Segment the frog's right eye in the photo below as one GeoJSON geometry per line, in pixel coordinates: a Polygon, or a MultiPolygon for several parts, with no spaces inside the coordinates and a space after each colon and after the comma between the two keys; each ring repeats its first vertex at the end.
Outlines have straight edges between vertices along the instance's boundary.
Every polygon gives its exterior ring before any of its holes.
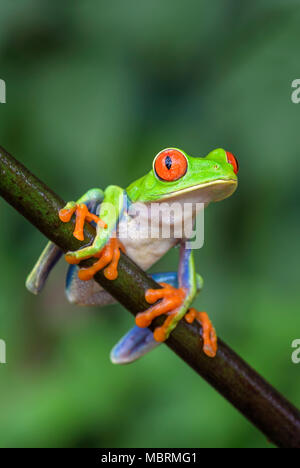
{"type": "Polygon", "coordinates": [[[185,155],[181,151],[174,149],[167,149],[160,152],[156,157],[154,161],[154,169],[156,174],[161,180],[168,181],[175,181],[184,176],[187,170],[187,160],[185,155]]]}
{"type": "Polygon", "coordinates": [[[234,173],[237,174],[239,170],[239,167],[238,162],[234,155],[231,153],[227,151],[226,150],[227,159],[228,163],[232,165],[234,173]]]}

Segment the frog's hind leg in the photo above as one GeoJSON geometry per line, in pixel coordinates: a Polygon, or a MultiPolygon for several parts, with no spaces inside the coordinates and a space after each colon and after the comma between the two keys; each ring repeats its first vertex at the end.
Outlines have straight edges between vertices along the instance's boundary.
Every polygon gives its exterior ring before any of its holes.
{"type": "MultiPolygon", "coordinates": [[[[160,283],[162,287],[161,289],[150,289],[146,291],[145,297],[147,302],[152,305],[149,309],[136,315],[136,325],[142,328],[148,327],[157,316],[166,315],[164,323],[155,329],[153,335],[155,340],[159,342],[165,341],[180,321],[188,311],[190,306],[198,291],[202,289],[203,282],[201,276],[196,274],[194,263],[193,253],[191,249],[186,248],[185,243],[181,243],[180,258],[178,274],[178,287],[164,282],[160,283]]],[[[206,314],[196,312],[193,317],[193,313],[188,315],[187,320],[193,321],[195,317],[203,324],[203,339],[204,343],[203,350],[209,357],[214,357],[217,349],[216,336],[213,328],[206,314]]]]}
{"type": "Polygon", "coordinates": [[[61,249],[51,242],[48,242],[46,246],[35,265],[31,272],[28,276],[26,280],[26,287],[30,292],[34,294],[38,294],[42,289],[51,271],[57,263],[61,257],[63,253],[61,249]]]}
{"type": "Polygon", "coordinates": [[[71,265],[68,270],[66,281],[66,294],[68,301],[74,304],[80,305],[91,306],[97,305],[104,306],[116,302],[114,298],[97,283],[92,279],[88,281],[83,281],[79,279],[78,274],[79,268],[75,265],[71,265]]]}
{"type": "MultiPolygon", "coordinates": [[[[114,347],[111,352],[111,361],[115,364],[126,364],[136,360],[150,351],[157,347],[161,343],[154,339],[152,331],[147,328],[141,328],[135,325],[114,347]]],[[[177,288],[178,283],[177,272],[168,272],[166,273],[156,273],[151,275],[154,280],[158,282],[167,282],[177,288]]]]}
{"type": "Polygon", "coordinates": [[[149,309],[136,315],[136,325],[143,328],[149,326],[155,318],[162,315],[167,315],[163,325],[155,329],[154,334],[154,338],[158,341],[165,341],[171,332],[187,311],[198,290],[202,287],[200,276],[196,275],[193,256],[191,250],[185,248],[185,244],[181,243],[180,258],[178,274],[177,278],[178,284],[174,286],[171,283],[161,282],[162,289],[150,289],[146,291],[145,297],[147,302],[152,305],[149,309]]]}
{"type": "Polygon", "coordinates": [[[153,337],[153,333],[147,328],[143,329],[137,326],[134,326],[117,344],[112,350],[110,356],[111,361],[115,364],[127,364],[132,362],[138,359],[150,351],[155,348],[160,344],[153,337]]]}

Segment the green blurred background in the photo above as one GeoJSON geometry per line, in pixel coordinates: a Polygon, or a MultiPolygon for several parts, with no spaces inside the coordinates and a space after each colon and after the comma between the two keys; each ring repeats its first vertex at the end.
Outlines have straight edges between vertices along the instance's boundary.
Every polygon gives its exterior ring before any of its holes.
{"type": "MultiPolygon", "coordinates": [[[[0,8],[0,77],[7,83],[7,104],[0,104],[0,143],[66,200],[77,198],[90,187],[114,184],[125,186],[149,170],[154,155],[165,146],[182,146],[189,154],[202,156],[220,145],[238,156],[240,166],[239,189],[232,198],[209,207],[206,213],[205,245],[196,255],[197,270],[205,277],[205,288],[195,305],[209,312],[221,337],[295,404],[300,405],[300,366],[291,363],[291,341],[300,337],[300,249],[299,245],[300,157],[299,131],[300,107],[291,102],[291,81],[299,77],[299,1],[160,1],[83,1],[2,0],[0,8]]],[[[116,304],[101,311],[97,308],[81,308],[69,305],[64,295],[64,274],[66,267],[63,263],[54,271],[42,295],[34,298],[24,289],[25,278],[45,243],[44,237],[8,205],[0,200],[1,229],[0,234],[1,281],[0,286],[0,337],[7,342],[7,365],[0,365],[0,446],[10,447],[271,447],[265,438],[218,394],[164,346],[130,366],[118,367],[109,362],[110,349],[132,324],[132,316],[116,304]]],[[[176,269],[178,251],[170,252],[153,270],[176,269]]]]}

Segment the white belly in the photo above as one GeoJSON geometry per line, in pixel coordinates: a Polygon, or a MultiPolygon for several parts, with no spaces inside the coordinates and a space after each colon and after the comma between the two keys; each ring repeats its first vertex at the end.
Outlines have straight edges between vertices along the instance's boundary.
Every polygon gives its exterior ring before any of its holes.
{"type": "Polygon", "coordinates": [[[126,250],[126,254],[139,266],[144,270],[146,270],[159,260],[166,252],[176,244],[180,240],[173,237],[164,238],[160,237],[158,232],[149,234],[148,229],[148,224],[143,222],[143,219],[139,218],[133,218],[125,216],[123,220],[119,223],[117,235],[123,244],[126,250]]]}
{"type": "Polygon", "coordinates": [[[144,270],[148,269],[162,257],[169,249],[175,245],[176,241],[171,239],[165,240],[158,240],[160,239],[153,240],[149,239],[149,240],[130,241],[129,239],[121,239],[125,247],[127,255],[139,266],[144,270]]]}
{"type": "MultiPolygon", "coordinates": [[[[156,262],[171,248],[183,239],[190,236],[185,234],[192,229],[197,211],[197,209],[187,211],[185,203],[189,203],[192,208],[194,202],[187,196],[177,203],[176,210],[170,210],[170,206],[165,203],[159,203],[145,204],[137,202],[130,206],[133,209],[124,215],[118,226],[117,235],[124,245],[128,256],[143,269],[146,270],[156,262]],[[154,209],[159,208],[159,212],[154,209]]],[[[200,208],[198,210],[203,209],[202,204],[200,208]]]]}

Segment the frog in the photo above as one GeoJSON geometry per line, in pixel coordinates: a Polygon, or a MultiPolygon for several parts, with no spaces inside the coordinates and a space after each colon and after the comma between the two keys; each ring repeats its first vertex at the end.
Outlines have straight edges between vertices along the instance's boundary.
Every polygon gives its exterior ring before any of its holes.
{"type": "MultiPolygon", "coordinates": [[[[66,252],[65,259],[69,265],[66,280],[66,296],[71,303],[86,306],[104,306],[115,302],[114,298],[95,281],[94,276],[101,269],[108,280],[113,281],[118,278],[118,263],[122,252],[129,256],[139,267],[146,271],[150,268],[173,247],[179,247],[179,263],[177,271],[154,273],[150,275],[162,287],[155,289],[148,289],[144,295],[149,308],[138,313],[135,318],[135,325],[113,348],[110,355],[111,361],[115,364],[126,364],[136,360],[166,341],[181,319],[185,319],[189,324],[197,320],[202,326],[202,351],[209,358],[215,358],[218,348],[216,331],[207,313],[196,309],[191,305],[203,286],[203,277],[195,270],[194,249],[184,228],[188,225],[194,226],[199,212],[213,202],[224,200],[234,193],[238,184],[238,161],[232,153],[221,148],[214,149],[203,157],[192,157],[179,148],[167,147],[154,156],[151,170],[124,189],[118,186],[110,185],[104,190],[97,188],[90,189],[76,201],[70,201],[58,212],[61,223],[69,223],[74,214],[76,219],[73,235],[79,240],[84,241],[84,225],[89,222],[96,227],[96,234],[93,243],[78,250],[66,252]],[[96,258],[92,266],[81,267],[79,262],[89,258],[96,258]],[[163,315],[163,323],[152,330],[149,328],[154,320],[163,315]],[[160,235],[162,227],[172,228],[167,235],[160,235]],[[178,210],[170,215],[169,208],[175,203],[178,210]],[[184,207],[192,204],[193,209],[184,211],[184,207]],[[155,226],[149,230],[149,222],[155,226]],[[157,209],[163,213],[159,218],[157,209]]],[[[51,271],[63,254],[62,249],[49,241],[26,281],[26,286],[30,292],[37,294],[41,291],[51,271]]]]}

